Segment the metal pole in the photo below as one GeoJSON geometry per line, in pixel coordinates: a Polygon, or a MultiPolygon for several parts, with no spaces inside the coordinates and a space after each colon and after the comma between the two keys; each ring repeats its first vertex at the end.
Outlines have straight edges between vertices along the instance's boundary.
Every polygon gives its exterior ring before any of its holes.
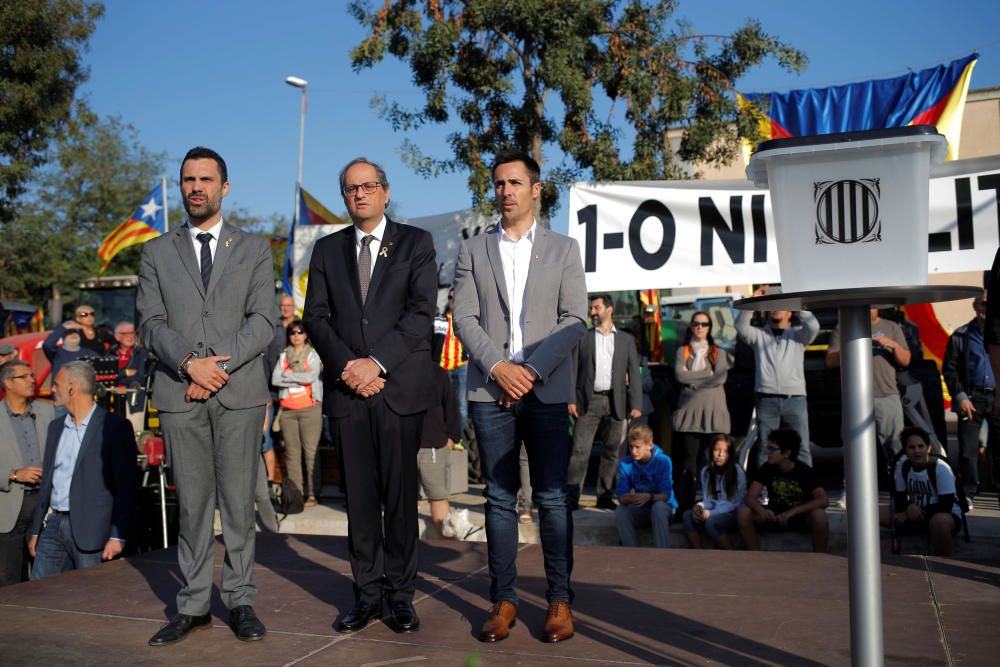
{"type": "Polygon", "coordinates": [[[844,306],[839,309],[842,344],[841,349],[843,423],[845,438],[845,467],[848,498],[848,553],[852,666],[880,667],[884,662],[881,575],[878,512],[877,465],[873,397],[872,345],[869,308],[865,306],[844,306]]]}
{"type": "Polygon", "coordinates": [[[293,212],[293,224],[299,224],[299,192],[301,187],[303,172],[304,132],[304,127],[307,104],[307,85],[301,86],[300,123],[299,141],[298,152],[298,165],[293,212]]]}
{"type": "Polygon", "coordinates": [[[164,463],[161,459],[159,466],[159,481],[160,495],[163,548],[167,549],[169,545],[168,538],[167,516],[166,505],[166,491],[164,463]]]}

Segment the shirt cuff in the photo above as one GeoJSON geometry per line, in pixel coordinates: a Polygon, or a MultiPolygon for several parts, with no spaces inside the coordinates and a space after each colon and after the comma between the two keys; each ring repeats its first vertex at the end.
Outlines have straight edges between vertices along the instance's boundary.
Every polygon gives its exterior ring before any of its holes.
{"type": "Polygon", "coordinates": [[[369,355],[368,359],[370,359],[378,365],[381,370],[383,374],[388,375],[387,369],[384,366],[378,359],[371,355],[369,355]]]}
{"type": "Polygon", "coordinates": [[[504,363],[505,359],[500,361],[496,362],[493,366],[492,365],[488,374],[487,381],[495,381],[494,377],[493,376],[493,372],[494,370],[499,364],[504,363]]]}
{"type": "Polygon", "coordinates": [[[522,364],[533,371],[535,375],[535,379],[540,382],[541,382],[541,378],[540,374],[536,368],[530,364],[526,363],[522,364]]]}

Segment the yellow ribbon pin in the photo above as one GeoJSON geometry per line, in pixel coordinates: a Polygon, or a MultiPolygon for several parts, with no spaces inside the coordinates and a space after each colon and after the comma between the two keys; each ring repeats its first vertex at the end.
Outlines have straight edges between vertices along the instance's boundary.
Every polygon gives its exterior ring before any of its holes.
{"type": "Polygon", "coordinates": [[[388,258],[388,248],[384,247],[383,247],[378,254],[382,257],[384,258],[388,258]]]}
{"type": "Polygon", "coordinates": [[[225,247],[228,248],[231,246],[232,242],[232,238],[231,237],[227,239],[225,243],[225,247]]]}

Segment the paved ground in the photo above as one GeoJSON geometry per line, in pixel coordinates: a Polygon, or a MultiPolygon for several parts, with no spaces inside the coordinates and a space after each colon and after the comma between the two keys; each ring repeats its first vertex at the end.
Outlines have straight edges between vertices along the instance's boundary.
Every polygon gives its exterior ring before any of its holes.
{"type": "MultiPolygon", "coordinates": [[[[352,593],[345,538],[260,534],[256,573],[261,593],[255,607],[270,631],[262,642],[237,642],[225,624],[225,610],[217,596],[213,603],[214,626],[172,647],[153,649],[145,643],[173,609],[179,576],[172,548],[0,590],[0,654],[3,664],[20,665],[370,665],[569,665],[701,664],[817,666],[850,664],[847,559],[830,554],[734,552],[583,547],[577,548],[574,578],[577,637],[553,646],[538,640],[544,617],[544,577],[539,546],[523,544],[519,556],[519,622],[508,641],[486,646],[474,638],[487,609],[488,582],[483,543],[424,542],[416,602],[423,626],[418,634],[398,635],[380,621],[353,635],[334,634],[330,624],[351,605],[352,593]]],[[[1000,568],[910,556],[889,558],[882,567],[885,617],[885,661],[887,665],[995,665],[998,643],[994,619],[1000,618],[1000,568]]]]}

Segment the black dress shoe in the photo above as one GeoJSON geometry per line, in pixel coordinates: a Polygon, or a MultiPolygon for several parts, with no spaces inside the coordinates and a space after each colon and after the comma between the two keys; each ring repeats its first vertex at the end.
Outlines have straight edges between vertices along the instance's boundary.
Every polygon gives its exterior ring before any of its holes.
{"type": "Polygon", "coordinates": [[[148,642],[150,646],[164,646],[181,641],[193,630],[211,627],[211,614],[206,614],[198,616],[192,616],[184,614],[177,614],[152,637],[148,642]]]}
{"type": "Polygon", "coordinates": [[[262,639],[266,632],[265,627],[256,616],[252,607],[248,605],[240,605],[230,610],[229,615],[229,624],[235,635],[239,639],[243,641],[254,641],[262,639]]]}
{"type": "Polygon", "coordinates": [[[612,498],[608,497],[601,497],[597,499],[596,506],[598,509],[615,510],[616,508],[616,504],[612,498]]]}
{"type": "Polygon", "coordinates": [[[370,602],[357,602],[351,610],[340,620],[334,625],[337,632],[352,632],[357,631],[363,628],[371,621],[381,617],[382,609],[382,600],[380,599],[370,602]]]}
{"type": "Polygon", "coordinates": [[[390,610],[395,632],[404,633],[416,632],[420,626],[420,622],[411,601],[398,601],[390,603],[390,610]]]}

